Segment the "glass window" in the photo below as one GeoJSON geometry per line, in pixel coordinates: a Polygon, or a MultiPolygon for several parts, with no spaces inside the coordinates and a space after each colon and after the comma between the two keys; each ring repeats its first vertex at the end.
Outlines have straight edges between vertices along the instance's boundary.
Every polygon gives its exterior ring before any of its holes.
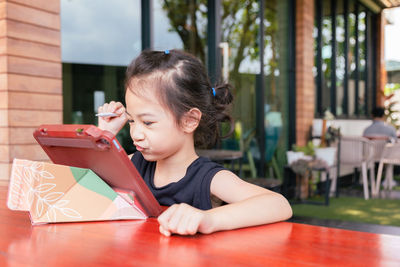
{"type": "MultiPolygon", "coordinates": [[[[174,21],[175,21],[174,15],[179,14],[173,12],[173,8],[165,1],[157,0],[153,2],[153,21],[154,25],[153,30],[153,45],[154,49],[158,50],[173,49],[183,49],[183,42],[177,30],[181,28],[181,25],[178,26],[174,21]]],[[[174,5],[177,3],[175,1],[174,5]]]]}
{"type": "Polygon", "coordinates": [[[227,78],[234,88],[234,92],[235,100],[233,114],[235,121],[240,122],[243,128],[243,133],[255,128],[256,124],[255,93],[256,76],[260,71],[259,54],[257,50],[258,26],[259,20],[258,16],[259,8],[258,2],[253,0],[244,2],[238,1],[233,4],[232,1],[222,1],[223,8],[223,12],[221,24],[221,42],[230,49],[221,57],[228,59],[229,74],[227,78]]]}
{"type": "MultiPolygon", "coordinates": [[[[265,151],[269,160],[281,150],[281,158],[284,163],[287,143],[288,104],[289,62],[288,56],[289,8],[290,1],[265,1],[264,18],[259,19],[259,0],[235,1],[222,0],[221,5],[221,42],[220,46],[223,78],[234,86],[233,92],[235,99],[233,114],[235,120],[242,128],[240,137],[254,136],[256,125],[256,114],[265,113],[265,128],[268,135],[268,127],[279,127],[279,133],[273,141],[266,146],[265,151]],[[265,85],[264,100],[265,106],[256,111],[256,89],[259,85],[261,67],[264,73],[263,81],[265,85]],[[259,24],[264,23],[264,65],[260,67],[259,24]]],[[[126,65],[141,52],[141,8],[139,0],[126,1],[122,0],[111,1],[101,0],[95,2],[87,0],[61,0],[63,81],[64,99],[64,123],[96,123],[94,115],[98,106],[111,100],[124,101],[124,91],[123,84],[126,65]]],[[[154,49],[160,50],[177,48],[186,50],[199,58],[205,63],[207,59],[207,1],[184,0],[170,1],[154,0],[152,7],[152,36],[154,49]]],[[[125,142],[120,140],[129,154],[131,143],[127,137],[125,142]]],[[[130,134],[123,130],[121,139],[130,134]]],[[[237,135],[231,139],[238,141],[237,135]]],[[[240,142],[235,142],[238,150],[240,142]]]]}
{"type": "Polygon", "coordinates": [[[126,0],[116,0],[112,1],[104,0],[99,0],[95,1],[89,0],[61,0],[61,18],[62,62],[78,63],[102,65],[128,65],[130,61],[140,53],[141,49],[141,24],[140,1],[136,0],[124,1],[126,0]]]}
{"type": "Polygon", "coordinates": [[[374,105],[373,88],[371,84],[376,74],[367,67],[375,61],[371,58],[377,54],[374,51],[375,47],[371,37],[374,33],[371,30],[370,24],[376,22],[370,14],[371,12],[364,6],[355,0],[342,0],[336,1],[330,0],[320,1],[316,0],[316,7],[322,4],[323,8],[316,8],[315,38],[319,38],[318,32],[322,35],[321,45],[321,53],[317,53],[319,48],[318,43],[315,47],[315,78],[317,92],[316,96],[317,116],[323,116],[323,111],[331,109],[335,116],[342,117],[364,117],[368,116],[370,109],[374,105]],[[322,14],[322,22],[319,27],[318,19],[321,12],[322,14]],[[335,56],[335,64],[332,64],[333,56],[335,56]],[[336,44],[334,51],[331,46],[336,44]],[[317,63],[322,62],[321,67],[317,63]],[[337,10],[330,10],[334,7],[337,10]],[[335,99],[336,105],[332,102],[335,99]],[[331,96],[335,96],[332,101],[331,96]],[[336,69],[331,70],[332,66],[336,69]],[[331,84],[333,80],[335,83],[331,84]]]}
{"type": "MultiPolygon", "coordinates": [[[[235,121],[239,121],[242,125],[244,131],[255,128],[255,76],[259,71],[259,60],[256,54],[257,30],[258,5],[256,0],[244,2],[238,1],[222,1],[221,13],[221,59],[225,63],[223,67],[225,71],[224,78],[234,86],[235,108],[233,114],[235,121]]],[[[167,49],[176,48],[183,49],[195,55],[206,64],[207,26],[207,1],[201,1],[187,0],[169,1],[156,0],[153,5],[154,15],[154,47],[157,49],[167,49]],[[158,31],[168,32],[168,35],[157,34],[158,31]]],[[[227,141],[222,145],[232,148],[239,149],[238,143],[227,141]]]]}
{"type": "Polygon", "coordinates": [[[345,35],[345,30],[344,7],[344,0],[340,0],[336,2],[337,7],[336,24],[336,38],[337,46],[336,69],[336,116],[342,116],[346,108],[344,107],[345,103],[345,90],[344,86],[346,70],[345,67],[346,62],[345,55],[345,44],[346,40],[345,35]]]}
{"type": "MultiPolygon", "coordinates": [[[[289,27],[287,18],[289,7],[288,1],[265,1],[264,24],[265,29],[264,42],[264,64],[265,86],[265,123],[265,152],[266,162],[270,163],[275,159],[281,167],[281,171],[285,162],[287,148],[288,118],[289,109],[288,105],[289,93],[288,95],[289,79],[287,69],[289,68],[288,63],[289,48],[287,31],[289,27]]],[[[282,177],[282,173],[274,173],[274,177],[282,177]]],[[[274,172],[280,171],[274,168],[274,172]]]]}
{"type": "MultiPolygon", "coordinates": [[[[99,105],[112,100],[124,102],[124,78],[126,67],[132,59],[141,52],[141,26],[140,1],[136,0],[127,1],[121,0],[110,1],[104,0],[93,1],[87,0],[61,0],[61,27],[63,74],[63,119],[64,123],[87,124],[97,124],[95,114],[99,105]]],[[[127,152],[131,153],[134,149],[129,137],[129,127],[124,127],[117,137],[127,152]]]]}
{"type": "Polygon", "coordinates": [[[348,110],[349,114],[348,115],[352,116],[356,115],[356,90],[356,86],[358,89],[358,84],[355,83],[358,79],[358,65],[357,59],[358,55],[356,50],[357,42],[357,37],[358,33],[356,29],[356,24],[358,23],[358,19],[356,13],[356,9],[354,1],[350,1],[350,5],[348,21],[349,25],[349,53],[348,57],[349,65],[349,81],[348,85],[349,89],[348,100],[348,110]]]}
{"type": "Polygon", "coordinates": [[[259,15],[259,5],[258,1],[234,1],[222,0],[221,38],[222,46],[221,52],[222,62],[222,67],[225,73],[223,78],[233,85],[234,103],[232,113],[234,119],[236,123],[236,134],[229,139],[223,141],[223,147],[227,149],[240,149],[240,140],[246,140],[246,145],[243,149],[252,151],[252,156],[258,157],[258,163],[260,154],[258,145],[254,137],[253,142],[248,142],[249,138],[256,135],[256,104],[256,85],[257,76],[260,72],[260,59],[258,47],[259,15]]]}
{"type": "Polygon", "coordinates": [[[323,74],[322,77],[322,95],[321,99],[322,103],[322,113],[329,109],[331,112],[330,105],[331,105],[330,100],[331,83],[332,63],[331,64],[332,58],[332,20],[331,15],[332,17],[330,1],[324,1],[323,6],[322,29],[322,49],[321,53],[322,59],[322,64],[321,69],[323,74]]]}
{"type": "MultiPolygon", "coordinates": [[[[229,59],[229,81],[234,87],[235,100],[233,113],[235,121],[241,125],[242,138],[246,140],[257,127],[257,114],[264,113],[265,141],[265,158],[263,162],[271,163],[273,157],[282,167],[285,160],[285,153],[287,149],[288,107],[288,53],[289,49],[287,35],[289,26],[287,18],[289,6],[288,1],[264,1],[264,16],[262,20],[264,27],[264,36],[263,81],[265,89],[264,94],[264,107],[257,107],[258,89],[261,70],[260,62],[259,25],[261,21],[259,17],[259,1],[222,1],[223,7],[221,34],[222,47],[229,47],[225,55],[222,48],[222,58],[229,59]]],[[[260,162],[260,150],[254,142],[249,142],[249,148],[256,162],[260,162]]],[[[274,178],[282,174],[275,169],[274,178]]]]}
{"type": "Polygon", "coordinates": [[[322,14],[323,2],[315,0],[315,10],[314,27],[313,31],[314,45],[314,59],[313,74],[315,82],[316,95],[315,102],[315,114],[320,117],[322,113],[323,115],[322,100],[322,42],[322,14]]]}
{"type": "Polygon", "coordinates": [[[154,22],[153,33],[154,42],[153,45],[155,49],[160,50],[177,48],[175,49],[183,49],[198,57],[204,62],[206,62],[205,58],[206,52],[207,11],[206,1],[184,0],[169,1],[155,0],[153,3],[153,18],[154,22]]]}
{"type": "Polygon", "coordinates": [[[358,100],[358,108],[357,115],[367,115],[366,112],[366,82],[367,74],[366,59],[367,61],[366,55],[367,51],[366,50],[366,9],[360,5],[360,11],[358,14],[358,39],[359,47],[358,51],[359,57],[359,84],[358,89],[359,87],[357,102],[358,100]]]}

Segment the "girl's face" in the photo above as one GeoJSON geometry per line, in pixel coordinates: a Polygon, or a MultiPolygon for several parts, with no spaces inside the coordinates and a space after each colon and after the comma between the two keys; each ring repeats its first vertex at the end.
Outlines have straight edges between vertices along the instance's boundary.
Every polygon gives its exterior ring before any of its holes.
{"type": "Polygon", "coordinates": [[[182,146],[182,142],[185,136],[185,132],[179,127],[169,109],[160,103],[153,89],[149,88],[150,89],[145,89],[139,94],[135,94],[128,89],[126,92],[126,112],[128,116],[128,121],[130,125],[130,135],[137,150],[141,152],[146,160],[151,161],[155,161],[167,158],[178,152],[182,146]]]}

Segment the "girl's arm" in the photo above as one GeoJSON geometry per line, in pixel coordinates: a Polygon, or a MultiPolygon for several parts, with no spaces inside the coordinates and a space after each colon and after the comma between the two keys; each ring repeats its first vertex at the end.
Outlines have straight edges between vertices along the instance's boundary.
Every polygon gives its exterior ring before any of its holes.
{"type": "Polygon", "coordinates": [[[290,205],[286,199],[282,195],[264,188],[245,182],[230,171],[219,171],[211,182],[211,191],[214,195],[231,204],[222,206],[214,209],[209,210],[210,216],[212,220],[211,228],[213,232],[215,231],[232,229],[244,227],[271,223],[289,219],[292,215],[292,210],[290,205]]]}
{"type": "Polygon", "coordinates": [[[216,208],[205,211],[199,210],[186,204],[173,205],[159,216],[160,228],[160,232],[167,236],[172,233],[185,234],[195,234],[196,232],[207,233],[223,230],[227,230],[276,222],[286,220],[292,216],[292,210],[288,202],[282,195],[249,183],[242,180],[230,171],[220,171],[214,177],[211,184],[211,193],[229,204],[216,208]]]}

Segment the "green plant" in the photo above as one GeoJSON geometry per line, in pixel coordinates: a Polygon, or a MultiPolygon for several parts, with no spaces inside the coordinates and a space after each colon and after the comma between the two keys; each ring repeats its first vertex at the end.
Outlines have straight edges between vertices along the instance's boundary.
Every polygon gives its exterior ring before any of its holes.
{"type": "Polygon", "coordinates": [[[331,146],[330,145],[335,143],[335,141],[339,138],[340,134],[340,129],[338,128],[332,127],[334,126],[329,126],[325,134],[325,141],[327,146],[331,146]]]}
{"type": "Polygon", "coordinates": [[[307,142],[306,146],[293,145],[292,150],[296,152],[302,152],[306,155],[313,156],[315,155],[315,147],[311,140],[308,142],[307,142]]]}
{"type": "Polygon", "coordinates": [[[400,122],[398,118],[398,114],[400,111],[395,107],[399,105],[398,101],[394,99],[395,93],[396,91],[400,89],[400,83],[392,83],[386,85],[384,90],[385,106],[385,114],[387,117],[386,121],[391,124],[397,129],[399,129],[400,127],[400,122]]]}

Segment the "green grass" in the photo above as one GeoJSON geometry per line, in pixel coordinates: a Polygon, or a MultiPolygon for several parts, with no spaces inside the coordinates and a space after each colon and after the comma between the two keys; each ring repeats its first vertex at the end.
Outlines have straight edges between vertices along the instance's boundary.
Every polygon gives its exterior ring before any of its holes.
{"type": "Polygon", "coordinates": [[[305,204],[296,204],[292,205],[294,216],[300,216],[324,219],[332,219],[346,221],[358,222],[383,225],[400,226],[400,200],[378,199],[374,199],[364,200],[363,198],[349,197],[338,197],[340,198],[331,197],[329,206],[305,204]]]}

